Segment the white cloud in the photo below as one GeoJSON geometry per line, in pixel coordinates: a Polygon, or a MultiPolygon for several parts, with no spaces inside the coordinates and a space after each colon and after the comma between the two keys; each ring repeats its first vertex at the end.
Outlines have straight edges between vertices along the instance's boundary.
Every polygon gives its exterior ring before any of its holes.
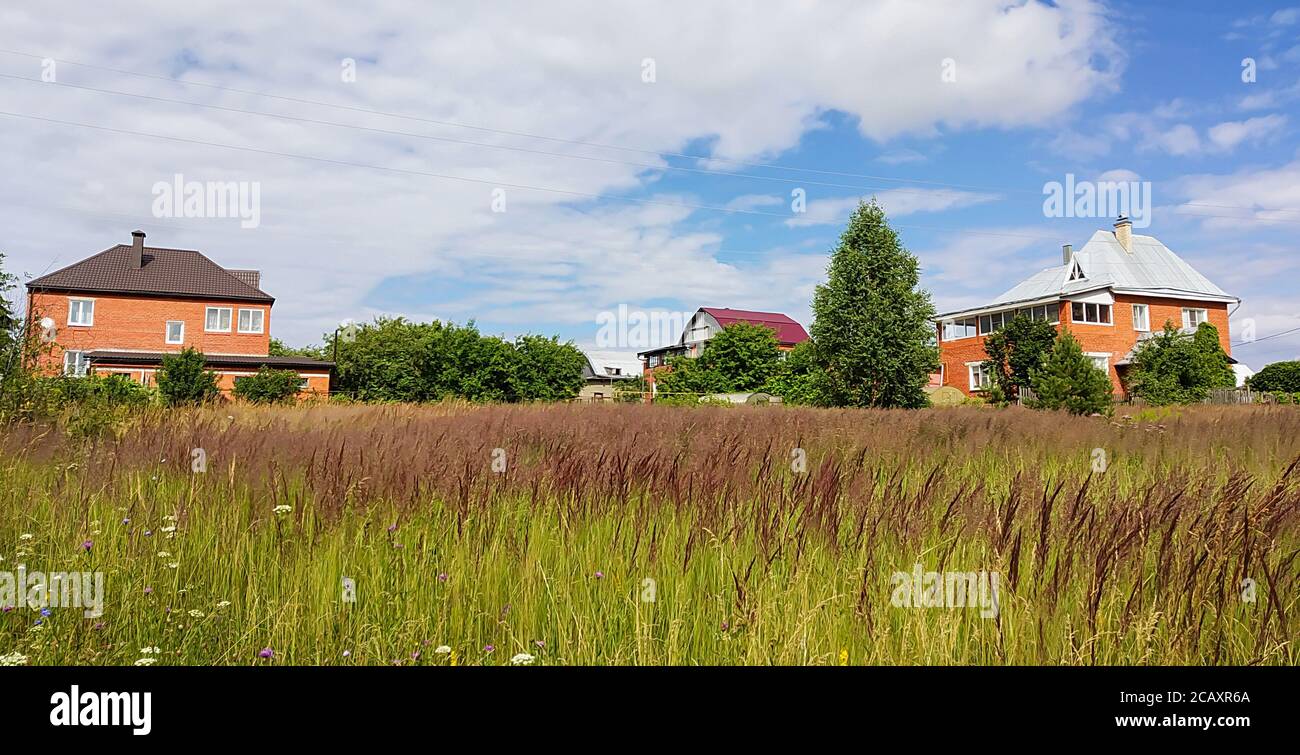
{"type": "Polygon", "coordinates": [[[1187,176],[1176,182],[1177,190],[1188,199],[1177,208],[1180,214],[1205,217],[1200,222],[1203,228],[1214,230],[1230,230],[1270,228],[1277,230],[1293,228],[1292,224],[1300,221],[1300,159],[1276,168],[1245,170],[1225,175],[1208,174],[1187,176]]]}
{"type": "MultiPolygon", "coordinates": [[[[381,0],[363,4],[273,3],[179,4],[160,14],[150,4],[81,2],[60,6],[78,24],[59,24],[43,7],[11,6],[0,12],[9,45],[46,56],[432,119],[661,151],[680,151],[707,139],[716,158],[758,159],[790,149],[832,109],[855,118],[861,133],[875,140],[983,127],[1008,129],[1047,124],[1098,93],[1114,90],[1125,57],[1098,3],[977,0],[953,4],[867,4],[849,0],[763,6],[704,3],[465,3],[413,14],[405,1],[381,0]],[[957,81],[941,82],[940,60],[956,60],[957,81]],[[354,84],[339,76],[344,57],[358,61],[354,84]],[[655,61],[655,83],[641,79],[646,58],[655,61]]],[[[589,194],[636,193],[662,174],[641,167],[491,149],[9,81],[6,111],[396,169],[478,179],[482,183],[300,160],[5,117],[0,173],[27,178],[0,185],[0,203],[13,209],[5,233],[9,267],[35,273],[128,240],[127,231],[142,226],[153,244],[203,249],[225,266],[260,268],[276,303],[272,332],[292,342],[316,338],[340,319],[367,311],[423,308],[450,316],[528,322],[576,321],[598,303],[668,295],[713,301],[761,303],[778,286],[778,263],[763,259],[746,266],[718,259],[719,238],[682,228],[704,214],[663,207],[594,203],[573,195],[508,188],[506,214],[491,212],[491,189],[506,182],[589,194]],[[242,232],[234,221],[153,219],[150,186],[177,173],[197,180],[258,181],[262,192],[262,227],[242,232]],[[432,273],[482,286],[458,301],[394,304],[366,298],[382,280],[432,273]]],[[[658,165],[655,155],[589,147],[264,98],[62,64],[57,69],[60,82],[482,142],[658,165]]],[[[894,215],[965,205],[969,197],[939,192],[912,198],[886,191],[894,215]]],[[[0,54],[3,72],[39,79],[40,60],[0,54]]]]}
{"type": "Polygon", "coordinates": [[[999,199],[997,194],[964,191],[948,189],[900,189],[877,192],[873,195],[860,197],[854,196],[808,201],[806,212],[798,214],[784,222],[787,227],[800,227],[820,225],[843,225],[861,201],[869,201],[873,196],[883,207],[890,219],[916,213],[934,212],[971,206],[999,199]]]}
{"type": "Polygon", "coordinates": [[[1278,134],[1288,121],[1285,115],[1272,114],[1237,122],[1224,122],[1212,127],[1208,131],[1208,137],[1215,147],[1224,151],[1231,151],[1240,144],[1247,141],[1257,144],[1267,141],[1278,134]]]}

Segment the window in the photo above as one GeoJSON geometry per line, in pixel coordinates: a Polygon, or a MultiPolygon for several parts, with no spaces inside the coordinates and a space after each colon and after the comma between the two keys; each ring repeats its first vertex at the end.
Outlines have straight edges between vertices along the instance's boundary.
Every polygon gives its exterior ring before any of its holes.
{"type": "Polygon", "coordinates": [[[1012,313],[1002,312],[989,315],[979,316],[979,331],[981,335],[987,335],[1002,327],[1012,319],[1012,313]]]}
{"type": "Polygon", "coordinates": [[[707,340],[710,335],[710,328],[706,325],[694,327],[691,330],[687,340],[693,342],[707,340]]]}
{"type": "Polygon", "coordinates": [[[1132,304],[1132,310],[1133,328],[1137,331],[1150,331],[1148,304],[1132,304]]]}
{"type": "Polygon", "coordinates": [[[80,377],[87,375],[89,363],[85,353],[81,351],[73,351],[69,350],[64,352],[64,375],[80,377]]]}
{"type": "Polygon", "coordinates": [[[1182,310],[1183,324],[1184,329],[1189,330],[1195,330],[1202,322],[1206,322],[1208,318],[1207,310],[1202,308],[1185,308],[1182,310]]]}
{"type": "Polygon", "coordinates": [[[184,340],[184,321],[166,321],[166,329],[165,342],[168,344],[182,344],[184,340]]]}
{"type": "Polygon", "coordinates": [[[1111,304],[1106,304],[1072,302],[1072,321],[1080,323],[1103,324],[1111,324],[1111,304]]]}
{"type": "Polygon", "coordinates": [[[972,362],[967,364],[969,376],[969,390],[976,391],[987,390],[990,386],[991,382],[989,373],[985,370],[982,362],[972,362]]]}
{"type": "Polygon", "coordinates": [[[1086,279],[1086,275],[1077,261],[1075,261],[1073,265],[1069,279],[1070,281],[1086,279]]]}
{"type": "Polygon", "coordinates": [[[1059,319],[1059,306],[1054,303],[1041,305],[1016,310],[1016,315],[1024,315],[1028,317],[1032,320],[1039,320],[1051,323],[1056,323],[1059,319]]]}
{"type": "Polygon", "coordinates": [[[241,309],[239,310],[238,325],[238,332],[243,333],[263,333],[264,311],[259,309],[241,309]]]}
{"type": "Polygon", "coordinates": [[[1095,367],[1100,370],[1109,374],[1109,363],[1110,353],[1084,353],[1092,362],[1095,367]]]}
{"type": "Polygon", "coordinates": [[[977,336],[977,321],[975,317],[961,320],[944,322],[944,327],[943,340],[948,341],[977,336]]]}
{"type": "MultiPolygon", "coordinates": [[[[299,385],[299,392],[305,392],[309,390],[310,382],[308,378],[300,378],[299,385]]],[[[596,394],[599,395],[604,395],[602,394],[596,394]]]]}
{"type": "Polygon", "coordinates": [[[93,325],[94,311],[94,300],[84,299],[69,299],[69,306],[68,325],[73,326],[81,326],[88,327],[93,325]]]}
{"type": "Polygon", "coordinates": [[[225,307],[207,307],[205,318],[205,330],[212,332],[230,332],[232,312],[231,308],[225,307]]]}

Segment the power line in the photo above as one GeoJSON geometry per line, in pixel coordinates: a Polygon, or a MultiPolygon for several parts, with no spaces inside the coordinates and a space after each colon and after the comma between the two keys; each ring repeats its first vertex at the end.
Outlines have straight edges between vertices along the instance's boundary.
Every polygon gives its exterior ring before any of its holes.
{"type": "MultiPolygon", "coordinates": [[[[44,56],[22,51],[0,48],[1,53],[41,60],[49,59],[62,64],[184,85],[315,106],[331,108],[433,124],[448,127],[590,147],[693,160],[717,162],[746,167],[902,183],[908,183],[957,189],[1032,194],[1041,196],[1041,192],[1025,189],[985,186],[857,173],[739,160],[707,155],[658,150],[559,137],[430,118],[345,104],[315,100],[189,80],[44,56]]],[[[1300,214],[1300,209],[1251,207],[1191,202],[1183,205],[1267,212],[1278,212],[1300,214]]]]}
{"type": "Polygon", "coordinates": [[[1233,347],[1237,347],[1249,345],[1291,334],[1296,332],[1300,332],[1300,327],[1296,327],[1288,330],[1276,333],[1263,337],[1248,341],[1232,344],[1233,347]]]}

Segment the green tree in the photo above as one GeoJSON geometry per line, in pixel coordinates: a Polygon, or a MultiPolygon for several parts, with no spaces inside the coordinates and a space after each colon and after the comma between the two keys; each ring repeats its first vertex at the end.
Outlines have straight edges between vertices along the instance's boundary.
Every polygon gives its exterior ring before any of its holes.
{"type": "Polygon", "coordinates": [[[826,284],[818,285],[814,293],[812,336],[827,371],[819,403],[843,406],[896,407],[920,407],[928,404],[923,388],[938,365],[938,354],[932,343],[934,308],[928,293],[918,288],[919,266],[916,258],[903,248],[895,232],[888,225],[883,208],[874,199],[870,204],[860,203],[830,260],[826,284]]]}
{"type": "Polygon", "coordinates": [[[163,356],[161,365],[156,375],[157,388],[164,401],[169,405],[192,404],[205,403],[219,396],[216,373],[206,369],[204,355],[195,349],[187,348],[178,354],[163,356]]]}
{"type": "Polygon", "coordinates": [[[1052,410],[1064,409],[1074,414],[1110,413],[1112,409],[1112,387],[1109,377],[1084,355],[1079,343],[1068,330],[1062,329],[1043,365],[1031,371],[1031,387],[1036,396],[1030,405],[1034,408],[1052,410]]]}
{"type": "Polygon", "coordinates": [[[18,278],[4,269],[4,254],[0,252],[0,380],[21,367],[21,356],[18,352],[22,331],[21,323],[10,300],[11,291],[17,286],[18,278]]]}
{"type": "Polygon", "coordinates": [[[1257,373],[1248,378],[1247,385],[1254,390],[1270,392],[1300,393],[1300,361],[1287,361],[1268,364],[1257,373]]]}
{"type": "Polygon", "coordinates": [[[516,339],[514,347],[518,355],[518,367],[514,382],[520,400],[534,400],[553,401],[574,398],[584,386],[583,371],[587,358],[572,342],[560,343],[556,337],[548,338],[538,335],[525,335],[516,339]]]}
{"type": "Polygon", "coordinates": [[[1128,391],[1154,405],[1185,404],[1203,401],[1214,388],[1234,388],[1236,380],[1220,343],[1217,329],[1209,323],[1201,323],[1191,336],[1168,322],[1161,332],[1140,342],[1136,348],[1126,378],[1128,391]]]}
{"type": "Polygon", "coordinates": [[[430,395],[425,363],[430,341],[438,335],[439,324],[428,325],[410,322],[402,318],[380,318],[371,323],[356,326],[339,339],[335,391],[363,401],[422,401],[437,397],[430,395]]]}
{"type": "Polygon", "coordinates": [[[757,391],[775,372],[780,360],[780,352],[774,330],[761,325],[741,322],[727,326],[708,340],[699,360],[703,369],[716,371],[725,382],[727,392],[757,391]]]}
{"type": "Polygon", "coordinates": [[[288,347],[282,340],[271,337],[268,352],[269,356],[295,356],[321,360],[329,360],[331,355],[329,348],[312,345],[301,347],[288,347]]]}
{"type": "Polygon", "coordinates": [[[1044,321],[1032,319],[1023,314],[1018,314],[1008,323],[996,330],[986,338],[984,348],[988,357],[983,364],[984,369],[992,376],[993,388],[1000,393],[1003,401],[1009,402],[1017,400],[1022,388],[1029,387],[1032,371],[1042,366],[1056,339],[1056,328],[1044,321]]]}
{"type": "Polygon", "coordinates": [[[815,343],[811,340],[805,340],[786,353],[786,357],[780,361],[776,370],[760,390],[781,397],[786,404],[795,404],[816,405],[824,392],[823,384],[826,374],[816,353],[815,343]]]}
{"type": "Polygon", "coordinates": [[[731,387],[728,379],[715,369],[709,368],[701,359],[684,356],[679,356],[668,359],[668,369],[656,372],[656,400],[665,403],[695,403],[698,398],[697,394],[710,394],[731,392],[731,387]]]}
{"type": "Polygon", "coordinates": [[[297,373],[291,370],[272,369],[263,364],[254,375],[236,378],[233,391],[237,398],[253,403],[266,404],[277,404],[292,401],[299,392],[301,380],[297,373]]]}

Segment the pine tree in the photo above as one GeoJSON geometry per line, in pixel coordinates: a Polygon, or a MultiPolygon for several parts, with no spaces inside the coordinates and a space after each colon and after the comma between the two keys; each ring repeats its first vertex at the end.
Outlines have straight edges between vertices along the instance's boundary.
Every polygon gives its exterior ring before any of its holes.
{"type": "Polygon", "coordinates": [[[1031,404],[1032,408],[1054,410],[1064,409],[1074,414],[1109,413],[1112,409],[1112,385],[1106,373],[1096,367],[1090,359],[1084,355],[1080,345],[1068,330],[1062,329],[1043,366],[1032,372],[1031,385],[1035,398],[1031,404]]]}
{"type": "Polygon", "coordinates": [[[816,286],[813,303],[814,321],[811,334],[825,371],[825,379],[820,381],[818,403],[841,406],[920,408],[928,403],[923,388],[939,365],[932,321],[935,311],[928,292],[918,289],[919,265],[916,258],[904,249],[895,233],[888,225],[883,208],[874,199],[870,204],[860,202],[829,261],[826,284],[816,286]]]}

